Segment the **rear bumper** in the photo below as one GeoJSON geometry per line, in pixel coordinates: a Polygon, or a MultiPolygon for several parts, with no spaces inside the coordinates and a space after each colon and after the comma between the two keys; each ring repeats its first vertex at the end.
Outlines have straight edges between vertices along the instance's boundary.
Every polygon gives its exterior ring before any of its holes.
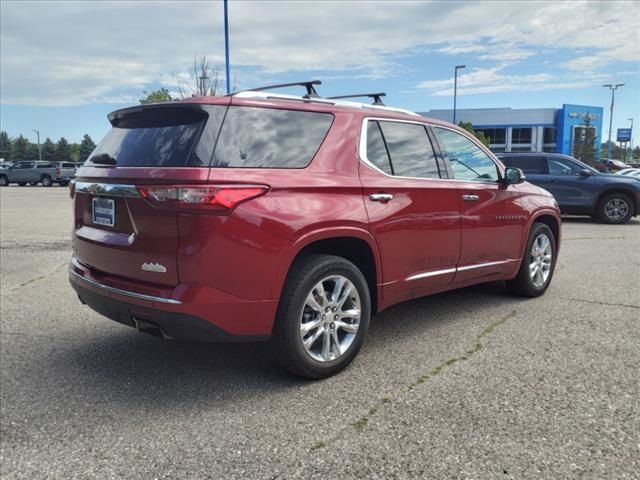
{"type": "Polygon", "coordinates": [[[69,281],[78,294],[80,301],[106,317],[123,324],[135,327],[142,331],[160,329],[165,337],[197,341],[253,341],[264,340],[270,337],[277,306],[277,300],[257,301],[249,301],[232,296],[206,286],[181,284],[171,289],[135,284],[119,279],[98,274],[72,258],[69,267],[69,281]]]}

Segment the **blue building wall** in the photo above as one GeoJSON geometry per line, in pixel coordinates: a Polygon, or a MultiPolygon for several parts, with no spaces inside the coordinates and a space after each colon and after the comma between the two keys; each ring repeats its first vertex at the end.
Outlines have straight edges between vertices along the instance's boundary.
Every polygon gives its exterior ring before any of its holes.
{"type": "Polygon", "coordinates": [[[595,129],[596,137],[596,157],[600,159],[600,148],[602,136],[603,107],[564,104],[562,109],[558,110],[556,119],[557,135],[557,152],[568,155],[572,155],[573,137],[573,131],[575,126],[584,126],[586,117],[589,116],[592,125],[595,129]]]}

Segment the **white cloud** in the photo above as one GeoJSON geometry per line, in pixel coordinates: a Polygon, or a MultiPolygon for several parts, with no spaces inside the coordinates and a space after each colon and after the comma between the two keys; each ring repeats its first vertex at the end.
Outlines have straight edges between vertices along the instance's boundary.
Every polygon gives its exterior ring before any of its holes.
{"type": "MultiPolygon", "coordinates": [[[[544,56],[562,46],[628,62],[639,61],[637,17],[640,13],[640,4],[636,2],[532,2],[522,3],[492,2],[242,2],[230,1],[232,67],[245,67],[257,82],[293,71],[342,73],[361,78],[376,78],[403,74],[396,63],[405,57],[431,49],[452,55],[474,55],[486,62],[515,62],[535,55],[544,56]]],[[[194,54],[206,54],[212,62],[223,63],[222,2],[124,2],[118,1],[88,2],[34,2],[2,1],[0,5],[0,82],[2,103],[41,105],[70,105],[134,97],[154,82],[165,82],[190,69],[194,54]]],[[[592,68],[593,64],[576,59],[568,66],[578,71],[592,68]]],[[[532,84],[541,85],[546,80],[531,78],[532,84]]]]}

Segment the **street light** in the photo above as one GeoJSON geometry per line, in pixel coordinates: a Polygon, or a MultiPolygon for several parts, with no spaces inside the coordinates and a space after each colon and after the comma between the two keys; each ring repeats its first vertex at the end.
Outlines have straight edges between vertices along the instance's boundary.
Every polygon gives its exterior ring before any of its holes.
{"type": "Polygon", "coordinates": [[[227,95],[231,93],[230,82],[230,76],[229,53],[229,37],[228,14],[228,0],[223,0],[224,10],[224,24],[225,46],[225,59],[226,81],[226,91],[227,95]]]}
{"type": "Polygon", "coordinates": [[[35,130],[31,130],[37,134],[38,152],[40,162],[42,159],[42,155],[40,141],[40,134],[39,130],[33,129],[35,130]]]}
{"type": "Polygon", "coordinates": [[[453,124],[456,124],[456,110],[457,90],[457,73],[459,69],[467,68],[466,67],[466,65],[456,65],[454,71],[454,96],[453,117],[453,124]]]}
{"type": "MultiPolygon", "coordinates": [[[[610,118],[609,127],[609,133],[607,150],[607,154],[608,160],[611,160],[611,143],[612,127],[612,123],[614,103],[615,90],[625,85],[626,84],[614,84],[616,85],[609,84],[605,84],[601,86],[611,89],[611,93],[610,118]]],[[[608,172],[609,170],[608,165],[609,164],[605,163],[605,171],[608,172]]]]}

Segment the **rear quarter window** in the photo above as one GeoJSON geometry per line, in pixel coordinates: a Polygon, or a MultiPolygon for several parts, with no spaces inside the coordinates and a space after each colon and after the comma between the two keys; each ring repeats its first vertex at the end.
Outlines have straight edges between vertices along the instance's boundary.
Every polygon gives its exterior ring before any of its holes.
{"type": "Polygon", "coordinates": [[[303,168],[309,165],[323,141],[330,128],[334,118],[332,114],[324,113],[292,110],[231,106],[228,110],[219,135],[211,167],[262,168],[303,168]]]}

